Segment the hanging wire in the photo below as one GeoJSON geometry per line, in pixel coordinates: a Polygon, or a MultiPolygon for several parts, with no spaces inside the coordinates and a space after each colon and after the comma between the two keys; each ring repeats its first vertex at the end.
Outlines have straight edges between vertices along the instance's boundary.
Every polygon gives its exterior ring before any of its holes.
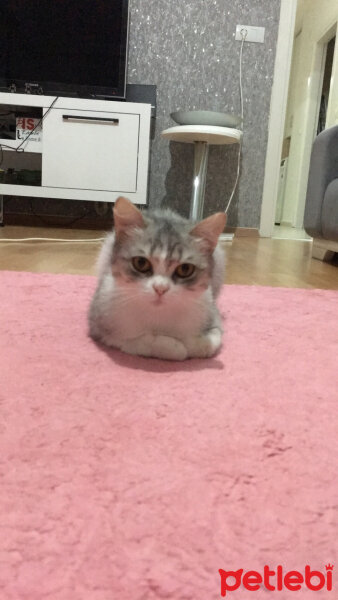
{"type": "Polygon", "coordinates": [[[239,60],[239,80],[240,96],[241,118],[242,136],[239,144],[237,160],[237,169],[235,183],[231,194],[228,203],[224,212],[227,214],[233,199],[238,184],[240,172],[241,154],[243,134],[244,120],[244,105],[243,98],[242,75],[242,66],[243,48],[245,40],[247,36],[248,31],[244,27],[241,32],[242,40],[240,49],[239,60]]]}

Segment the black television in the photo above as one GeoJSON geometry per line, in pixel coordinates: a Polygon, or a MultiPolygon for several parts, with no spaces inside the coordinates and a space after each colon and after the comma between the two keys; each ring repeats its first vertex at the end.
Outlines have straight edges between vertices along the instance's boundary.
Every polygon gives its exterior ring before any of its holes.
{"type": "Polygon", "coordinates": [[[0,86],[11,91],[87,97],[100,97],[125,98],[128,39],[128,0],[1,0],[0,35],[0,86]]]}

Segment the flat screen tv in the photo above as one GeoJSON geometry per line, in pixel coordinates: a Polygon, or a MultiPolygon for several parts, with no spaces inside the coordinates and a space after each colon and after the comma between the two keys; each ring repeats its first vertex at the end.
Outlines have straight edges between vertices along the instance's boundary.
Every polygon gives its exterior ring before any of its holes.
{"type": "Polygon", "coordinates": [[[19,92],[30,91],[46,94],[84,96],[125,97],[128,36],[128,0],[1,0],[0,35],[0,84],[2,88],[10,88],[19,92]]]}

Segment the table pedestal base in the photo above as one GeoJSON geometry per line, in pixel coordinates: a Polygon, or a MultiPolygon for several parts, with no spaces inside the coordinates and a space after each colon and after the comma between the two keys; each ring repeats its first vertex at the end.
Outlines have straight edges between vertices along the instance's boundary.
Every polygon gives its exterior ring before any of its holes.
{"type": "Polygon", "coordinates": [[[190,209],[190,219],[197,222],[203,218],[204,201],[206,182],[206,176],[208,163],[209,145],[207,142],[197,141],[194,144],[194,159],[193,182],[190,209]]]}

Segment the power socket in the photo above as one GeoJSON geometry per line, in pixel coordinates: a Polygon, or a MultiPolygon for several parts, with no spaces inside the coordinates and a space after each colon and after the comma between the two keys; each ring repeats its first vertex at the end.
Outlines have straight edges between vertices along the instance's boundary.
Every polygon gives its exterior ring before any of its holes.
{"type": "Polygon", "coordinates": [[[264,27],[260,27],[244,25],[236,25],[236,31],[235,40],[242,41],[243,37],[242,38],[242,33],[246,31],[245,42],[249,42],[264,43],[265,29],[264,27]]]}

